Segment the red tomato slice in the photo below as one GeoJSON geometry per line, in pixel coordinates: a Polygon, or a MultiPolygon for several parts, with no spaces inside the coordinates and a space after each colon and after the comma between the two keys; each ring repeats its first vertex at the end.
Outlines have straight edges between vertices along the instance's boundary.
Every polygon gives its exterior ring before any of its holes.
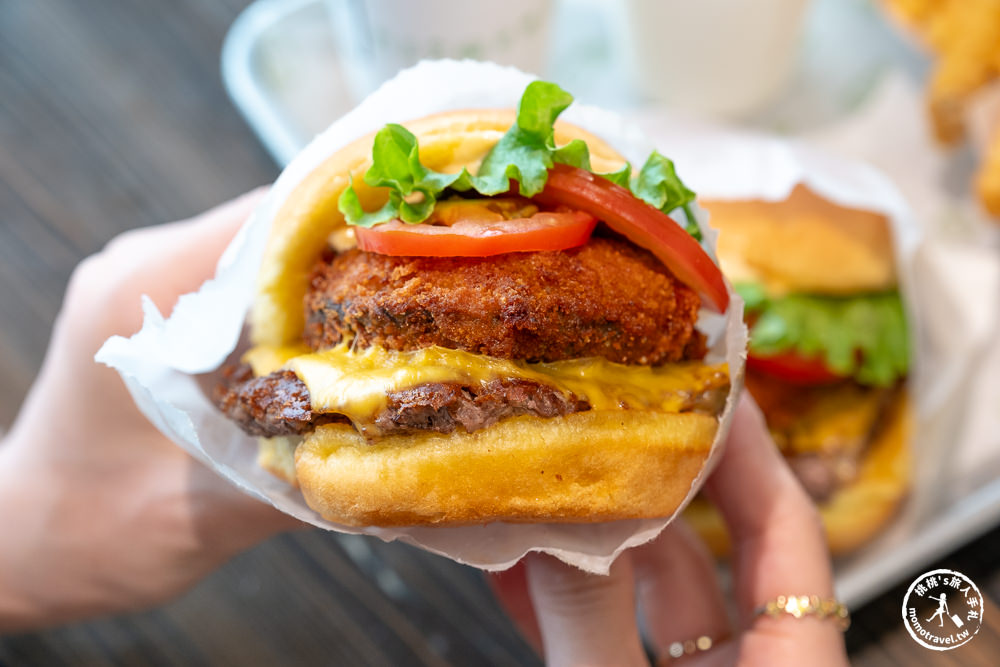
{"type": "Polygon", "coordinates": [[[832,371],[820,357],[804,357],[792,351],[788,351],[774,356],[763,357],[752,355],[748,356],[747,363],[747,369],[770,375],[794,384],[808,385],[827,384],[841,380],[845,377],[832,371]]]}
{"type": "Polygon", "coordinates": [[[588,240],[596,224],[596,219],[590,214],[579,211],[566,212],[539,212],[529,217],[506,220],[460,220],[450,225],[408,224],[395,220],[368,228],[356,227],[355,232],[359,249],[393,256],[488,256],[514,252],[545,251],[561,250],[582,245],[588,240]]]}
{"type": "Polygon", "coordinates": [[[721,272],[697,241],[667,215],[639,199],[626,189],[582,169],[557,163],[549,172],[545,190],[535,198],[544,203],[562,204],[591,214],[638,245],[651,251],[682,282],[701,294],[704,303],[719,312],[724,312],[728,306],[729,297],[721,272]]]}

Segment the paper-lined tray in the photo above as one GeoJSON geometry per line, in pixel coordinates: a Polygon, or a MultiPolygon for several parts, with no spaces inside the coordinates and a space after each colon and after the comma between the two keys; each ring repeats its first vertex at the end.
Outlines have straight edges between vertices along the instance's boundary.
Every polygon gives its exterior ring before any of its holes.
{"type": "MultiPolygon", "coordinates": [[[[1000,255],[996,233],[978,219],[976,210],[960,189],[949,190],[941,185],[959,180],[945,177],[956,168],[928,139],[918,87],[902,74],[876,88],[875,73],[892,67],[908,73],[922,68],[919,58],[905,51],[872,16],[850,15],[843,3],[818,0],[814,20],[824,24],[823,44],[806,44],[806,61],[789,96],[796,99],[754,122],[767,127],[814,128],[805,138],[833,152],[874,163],[893,179],[913,209],[916,226],[928,241],[912,253],[910,285],[930,307],[917,310],[927,343],[916,370],[921,408],[927,418],[920,430],[919,450],[928,454],[919,458],[915,492],[899,517],[880,539],[853,557],[836,563],[838,594],[853,606],[873,597],[914,570],[955,548],[1000,521],[1000,349],[1000,255]],[[830,46],[862,34],[877,44],[864,53],[864,39],[850,54],[830,46]],[[835,95],[807,81],[809,72],[828,71],[835,95]],[[959,451],[955,444],[973,442],[959,451]],[[858,93],[859,80],[867,90],[858,93]]],[[[339,88],[335,54],[320,1],[279,2],[263,0],[250,7],[233,27],[223,53],[223,75],[232,98],[279,162],[294,154],[313,134],[351,106],[339,88]],[[308,117],[302,117],[302,100],[309,100],[308,117]]],[[[630,114],[653,140],[667,151],[674,135],[713,129],[679,125],[653,109],[630,114]]],[[[591,92],[614,89],[619,63],[611,60],[593,72],[591,92]]],[[[582,19],[593,18],[596,3],[580,0],[582,19]]],[[[571,52],[573,44],[556,44],[554,54],[571,52]]],[[[636,102],[626,91],[617,100],[636,102]]]]}

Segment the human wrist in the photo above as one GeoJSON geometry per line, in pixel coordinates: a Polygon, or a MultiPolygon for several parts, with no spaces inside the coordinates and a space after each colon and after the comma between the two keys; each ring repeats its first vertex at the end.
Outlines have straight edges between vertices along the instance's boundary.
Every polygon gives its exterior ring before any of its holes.
{"type": "Polygon", "coordinates": [[[0,525],[5,533],[0,541],[0,634],[36,627],[44,623],[44,613],[37,599],[31,592],[33,586],[23,578],[25,560],[30,554],[30,534],[21,529],[33,523],[29,515],[31,502],[25,493],[24,475],[17,475],[15,461],[19,446],[15,441],[15,433],[9,433],[0,442],[0,525]]]}

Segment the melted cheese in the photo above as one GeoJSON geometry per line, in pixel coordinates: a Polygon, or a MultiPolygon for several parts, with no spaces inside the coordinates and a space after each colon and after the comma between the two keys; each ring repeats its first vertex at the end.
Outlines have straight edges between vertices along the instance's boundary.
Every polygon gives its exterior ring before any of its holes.
{"type": "Polygon", "coordinates": [[[285,367],[290,360],[296,357],[309,354],[312,350],[303,344],[290,346],[273,346],[261,345],[253,347],[242,356],[241,360],[250,365],[255,376],[264,376],[285,367]]]}
{"type": "Polygon", "coordinates": [[[355,351],[347,343],[328,350],[313,353],[303,346],[274,347],[258,346],[243,356],[258,377],[282,368],[293,370],[309,390],[313,411],[344,414],[364,432],[374,417],[386,408],[388,394],[428,383],[457,383],[473,387],[497,379],[524,379],[546,384],[587,401],[594,410],[622,409],[648,409],[666,412],[677,412],[694,397],[710,390],[729,386],[727,364],[709,365],[699,362],[686,362],[653,367],[616,364],[601,358],[578,359],[548,363],[532,363],[491,357],[434,346],[415,351],[396,352],[375,346],[355,351]]]}

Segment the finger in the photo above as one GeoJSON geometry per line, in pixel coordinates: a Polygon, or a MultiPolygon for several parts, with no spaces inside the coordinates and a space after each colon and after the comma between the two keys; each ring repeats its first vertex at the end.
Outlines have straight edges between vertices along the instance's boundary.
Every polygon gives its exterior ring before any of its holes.
{"type": "Polygon", "coordinates": [[[108,261],[104,263],[111,277],[129,276],[131,283],[138,287],[132,291],[147,293],[162,312],[169,313],[179,295],[196,290],[206,279],[213,276],[220,257],[237,232],[266,194],[266,188],[258,188],[191,219],[130,231],[114,239],[102,254],[108,261]]]}
{"type": "Polygon", "coordinates": [[[141,295],[149,295],[161,313],[170,313],[180,295],[196,290],[205,280],[213,276],[221,253],[267,192],[261,187],[190,220],[130,231],[113,239],[103,251],[84,260],[74,272],[54,332],[54,338],[61,338],[76,359],[89,361],[106,338],[112,334],[129,335],[140,328],[142,322],[141,295]]]}
{"type": "Polygon", "coordinates": [[[634,549],[631,553],[635,570],[640,607],[645,617],[649,639],[657,656],[667,655],[671,643],[690,641],[706,635],[715,643],[726,639],[732,632],[714,561],[704,544],[681,518],[669,525],[655,541],[634,549]]]}
{"type": "Polygon", "coordinates": [[[128,335],[139,329],[142,322],[141,295],[149,294],[162,312],[169,312],[180,295],[193,290],[213,274],[220,255],[235,233],[266,194],[266,189],[259,188],[191,220],[129,232],[116,239],[103,251],[82,262],[74,272],[39,375],[23,405],[12,432],[27,423],[48,423],[52,404],[61,404],[64,418],[52,427],[68,429],[65,439],[74,434],[71,426],[85,419],[144,429],[149,423],[132,404],[120,379],[115,371],[94,365],[93,356],[108,337],[115,334],[128,335]],[[72,411],[83,405],[78,399],[81,394],[104,397],[96,406],[86,402],[87,417],[74,416],[72,411]],[[43,384],[49,387],[48,397],[42,401],[39,389],[43,384]],[[77,378],[72,384],[61,381],[66,376],[77,378]]]}
{"type": "Polygon", "coordinates": [[[196,241],[201,245],[205,245],[205,254],[217,258],[225,248],[240,227],[261,203],[269,190],[269,186],[261,186],[188,219],[147,229],[161,232],[164,236],[178,232],[184,233],[188,240],[196,241]]]}
{"type": "Polygon", "coordinates": [[[733,565],[736,599],[745,625],[754,629],[742,641],[744,650],[752,650],[755,641],[763,643],[760,649],[789,660],[798,659],[807,654],[827,656],[836,663],[844,657],[843,639],[833,622],[812,617],[797,619],[789,615],[754,617],[754,610],[781,595],[813,595],[833,597],[833,583],[830,559],[818,513],[774,445],[762,416],[753,401],[744,396],[737,408],[725,454],[706,484],[707,495],[719,507],[733,540],[733,565]]]}
{"type": "Polygon", "coordinates": [[[549,666],[576,665],[648,665],[641,644],[635,616],[634,580],[628,552],[617,559],[606,576],[589,574],[545,555],[529,554],[525,559],[528,583],[543,640],[545,661],[549,666]]]}
{"type": "Polygon", "coordinates": [[[734,543],[734,574],[738,579],[737,599],[744,614],[751,612],[755,606],[778,595],[799,591],[803,593],[829,596],[833,593],[829,556],[818,513],[771,440],[762,416],[751,400],[743,399],[737,408],[726,451],[718,467],[706,484],[706,492],[722,513],[734,543]]]}
{"type": "Polygon", "coordinates": [[[541,633],[532,603],[528,587],[526,571],[524,561],[520,561],[506,571],[487,573],[487,581],[501,605],[526,640],[540,656],[543,651],[543,646],[541,633]]]}

